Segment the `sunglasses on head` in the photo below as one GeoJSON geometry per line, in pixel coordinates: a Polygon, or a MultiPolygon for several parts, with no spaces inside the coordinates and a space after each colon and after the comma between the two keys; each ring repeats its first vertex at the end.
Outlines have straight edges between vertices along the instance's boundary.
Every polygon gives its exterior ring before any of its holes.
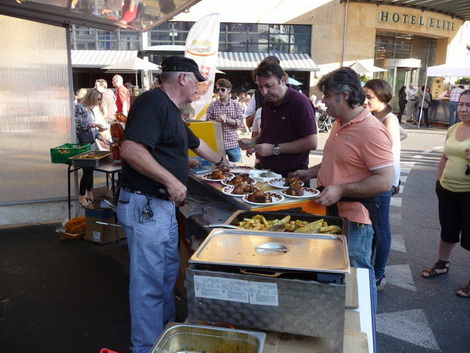
{"type": "Polygon", "coordinates": [[[226,90],[226,88],[216,88],[215,91],[217,92],[222,91],[220,92],[225,92],[226,90]]]}

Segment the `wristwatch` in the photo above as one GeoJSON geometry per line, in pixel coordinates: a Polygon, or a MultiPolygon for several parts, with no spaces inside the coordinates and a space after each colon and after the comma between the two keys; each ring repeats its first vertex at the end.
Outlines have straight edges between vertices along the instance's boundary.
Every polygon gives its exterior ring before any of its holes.
{"type": "Polygon", "coordinates": [[[275,144],[273,150],[273,154],[276,155],[280,155],[281,153],[280,148],[278,144],[275,144]]]}

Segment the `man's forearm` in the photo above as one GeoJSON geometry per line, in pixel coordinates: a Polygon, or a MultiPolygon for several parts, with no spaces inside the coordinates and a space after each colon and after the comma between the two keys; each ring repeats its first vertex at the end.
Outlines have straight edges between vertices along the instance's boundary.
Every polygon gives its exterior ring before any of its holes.
{"type": "Polygon", "coordinates": [[[224,159],[220,154],[212,149],[204,140],[200,139],[200,144],[198,148],[193,151],[199,156],[215,164],[219,163],[221,160],[221,158],[224,159]]]}
{"type": "Polygon", "coordinates": [[[391,190],[393,182],[393,166],[383,168],[388,170],[381,174],[375,174],[358,182],[339,185],[341,189],[341,195],[351,197],[367,197],[375,195],[391,190]]]}

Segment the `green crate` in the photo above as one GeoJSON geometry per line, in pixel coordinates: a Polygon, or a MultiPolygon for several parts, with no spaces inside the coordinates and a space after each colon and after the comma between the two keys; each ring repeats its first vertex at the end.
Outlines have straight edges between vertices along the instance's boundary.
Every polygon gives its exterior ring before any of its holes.
{"type": "Polygon", "coordinates": [[[88,143],[84,144],[75,144],[67,143],[60,146],[50,149],[51,159],[52,163],[59,163],[70,164],[69,158],[74,156],[91,150],[91,144],[88,143]]]}

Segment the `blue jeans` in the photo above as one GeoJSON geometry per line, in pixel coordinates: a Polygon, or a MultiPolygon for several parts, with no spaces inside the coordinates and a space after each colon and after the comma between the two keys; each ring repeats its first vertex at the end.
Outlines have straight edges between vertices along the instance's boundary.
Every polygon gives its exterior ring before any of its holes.
{"type": "Polygon", "coordinates": [[[372,289],[372,311],[375,316],[377,301],[377,297],[376,284],[373,267],[371,263],[372,251],[373,228],[372,225],[367,225],[353,222],[349,222],[349,233],[347,239],[350,264],[352,267],[361,268],[366,268],[370,270],[371,283],[372,289]]]}
{"type": "Polygon", "coordinates": [[[376,226],[377,231],[374,235],[373,242],[373,249],[375,249],[375,258],[373,262],[376,281],[380,279],[384,276],[385,269],[389,255],[391,246],[391,242],[390,211],[391,190],[379,195],[379,209],[381,224],[376,226]]]}
{"type": "Polygon", "coordinates": [[[178,234],[178,229],[174,202],[155,198],[150,199],[151,207],[154,214],[152,218],[142,217],[142,211],[148,205],[147,196],[134,194],[121,190],[117,212],[117,216],[127,235],[130,258],[130,285],[129,290],[131,321],[131,337],[134,353],[148,353],[151,349],[168,323],[175,320],[175,306],[173,292],[179,269],[178,234]]]}
{"type": "Polygon", "coordinates": [[[458,102],[450,101],[449,102],[449,127],[451,127],[454,123],[458,123],[460,121],[458,113],[458,102]],[[455,115],[455,122],[454,119],[454,113],[455,115]]]}
{"type": "Polygon", "coordinates": [[[231,149],[225,150],[226,155],[227,154],[229,161],[234,162],[241,162],[242,160],[241,148],[240,147],[236,147],[231,149]]]}

